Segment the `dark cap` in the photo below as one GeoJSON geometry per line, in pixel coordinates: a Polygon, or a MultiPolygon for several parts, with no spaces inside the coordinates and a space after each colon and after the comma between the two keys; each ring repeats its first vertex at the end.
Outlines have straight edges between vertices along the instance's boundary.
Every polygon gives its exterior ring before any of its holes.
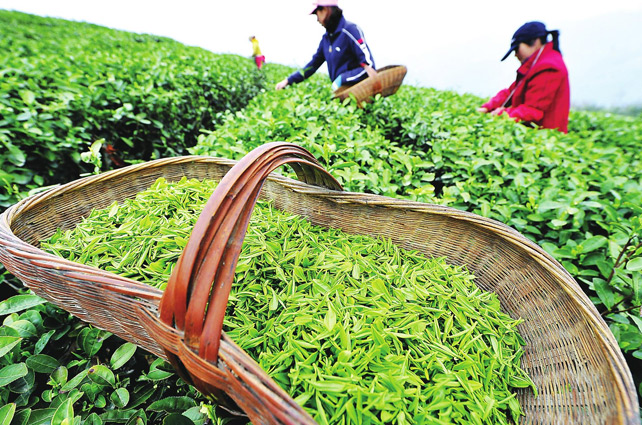
{"type": "Polygon", "coordinates": [[[549,33],[543,23],[536,21],[528,22],[521,26],[514,34],[512,39],[510,48],[501,60],[502,61],[506,59],[512,52],[516,50],[520,43],[524,42],[528,42],[537,38],[544,37],[549,33]]]}

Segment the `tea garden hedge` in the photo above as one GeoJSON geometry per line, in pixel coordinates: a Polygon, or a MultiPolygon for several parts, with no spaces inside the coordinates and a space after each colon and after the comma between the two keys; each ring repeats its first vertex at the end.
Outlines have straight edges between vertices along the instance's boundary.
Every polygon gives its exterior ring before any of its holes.
{"type": "MultiPolygon", "coordinates": [[[[87,24],[0,10],[0,207],[0,211],[35,190],[76,179],[82,175],[160,157],[193,154],[239,158],[256,146],[275,140],[294,142],[306,148],[350,191],[367,192],[451,206],[505,222],[540,245],[562,263],[584,289],[611,328],[627,360],[642,395],[642,144],[642,116],[626,116],[601,112],[572,110],[568,134],[530,128],[503,117],[495,117],[474,112],[482,100],[476,96],[405,85],[393,97],[379,98],[361,110],[350,101],[333,101],[327,79],[320,75],[282,91],[273,91],[273,84],[293,70],[284,66],[268,63],[260,73],[250,58],[216,54],[157,36],[124,32],[87,24]]],[[[4,302],[0,302],[0,423],[207,423],[234,422],[176,377],[168,365],[118,338],[84,323],[26,291],[16,278],[5,272],[0,277],[4,302]]]]}

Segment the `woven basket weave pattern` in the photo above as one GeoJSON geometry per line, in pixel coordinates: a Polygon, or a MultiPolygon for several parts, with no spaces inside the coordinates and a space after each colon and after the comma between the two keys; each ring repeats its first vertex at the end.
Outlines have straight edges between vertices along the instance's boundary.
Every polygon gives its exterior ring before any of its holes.
{"type": "Polygon", "coordinates": [[[343,100],[353,95],[360,107],[363,102],[368,103],[375,95],[380,94],[384,97],[395,94],[401,85],[408,69],[402,65],[390,65],[378,69],[376,77],[369,77],[356,84],[349,86],[343,86],[335,91],[333,97],[343,100]]]}
{"type": "MultiPolygon", "coordinates": [[[[519,390],[518,396],[526,414],[521,423],[534,424],[600,423],[639,424],[637,398],[630,373],[614,338],[593,305],[569,274],[543,250],[511,228],[489,219],[450,208],[371,195],[328,190],[272,174],[262,187],[260,197],[272,200],[277,208],[307,217],[313,224],[338,228],[350,233],[387,237],[403,248],[418,250],[429,256],[446,256],[448,263],[465,266],[475,274],[477,286],[497,293],[504,311],[525,320],[518,329],[527,342],[522,364],[538,387],[539,397],[533,397],[531,390],[519,390]]],[[[58,227],[70,228],[92,209],[108,207],[113,201],[122,201],[149,187],[159,176],[173,182],[183,177],[221,179],[236,162],[228,160],[202,157],[181,157],[154,161],[82,179],[32,197],[10,208],[0,216],[0,261],[36,293],[84,320],[120,336],[159,356],[171,360],[180,374],[202,391],[225,401],[229,397],[257,424],[296,423],[314,423],[254,362],[223,333],[216,362],[204,360],[183,338],[183,332],[158,320],[162,294],[160,290],[99,270],[67,261],[45,253],[37,248],[39,241],[52,235],[58,227]]]]}

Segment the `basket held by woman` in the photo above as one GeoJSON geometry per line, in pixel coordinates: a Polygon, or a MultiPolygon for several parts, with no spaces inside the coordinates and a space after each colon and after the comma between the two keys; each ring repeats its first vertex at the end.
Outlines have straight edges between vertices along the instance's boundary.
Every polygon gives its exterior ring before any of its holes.
{"type": "Polygon", "coordinates": [[[376,76],[367,78],[354,85],[340,87],[334,92],[333,97],[342,100],[353,96],[360,107],[364,103],[371,102],[373,97],[379,94],[384,97],[392,95],[396,92],[401,85],[408,69],[402,65],[390,65],[377,70],[376,76]]]}

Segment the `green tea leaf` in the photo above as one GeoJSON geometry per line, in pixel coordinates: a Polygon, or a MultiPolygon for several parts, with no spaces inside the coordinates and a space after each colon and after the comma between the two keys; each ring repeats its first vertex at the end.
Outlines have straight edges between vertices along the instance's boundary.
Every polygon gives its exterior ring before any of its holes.
{"type": "Polygon", "coordinates": [[[87,376],[94,382],[100,385],[109,386],[114,386],[116,381],[114,373],[107,367],[99,364],[91,367],[88,371],[87,376]]]}
{"type": "Polygon", "coordinates": [[[110,365],[113,370],[118,369],[127,363],[133,356],[137,349],[137,345],[127,342],[120,346],[112,355],[110,361],[110,365]]]}
{"type": "Polygon", "coordinates": [[[74,421],[74,417],[73,402],[71,399],[67,399],[57,408],[53,415],[51,425],[73,425],[74,421]]]}
{"type": "Polygon", "coordinates": [[[0,408],[0,425],[9,425],[11,422],[14,416],[16,409],[16,404],[14,403],[9,403],[0,408]]]}
{"type": "Polygon", "coordinates": [[[167,397],[156,401],[151,404],[148,408],[148,410],[165,412],[172,413],[181,412],[186,410],[192,407],[196,406],[196,402],[192,398],[184,396],[177,396],[175,397],[167,397]]]}
{"type": "Polygon", "coordinates": [[[632,259],[628,261],[626,266],[626,270],[633,271],[638,271],[642,270],[642,257],[638,257],[632,259]]]}
{"type": "Polygon", "coordinates": [[[54,370],[60,366],[60,363],[54,358],[48,355],[43,354],[39,354],[27,358],[26,362],[27,366],[33,370],[38,373],[44,373],[49,374],[53,372],[54,370]]]}
{"type": "Polygon", "coordinates": [[[583,253],[587,253],[592,252],[606,245],[608,241],[605,237],[601,236],[594,236],[588,239],[587,239],[581,243],[582,251],[583,253]]]}
{"type": "Polygon", "coordinates": [[[85,352],[89,357],[93,357],[99,351],[102,346],[103,342],[102,336],[104,332],[99,329],[95,328],[83,328],[77,338],[78,344],[85,352]]]}
{"type": "Polygon", "coordinates": [[[48,425],[52,424],[52,420],[53,416],[57,409],[53,408],[45,408],[43,409],[36,409],[32,410],[28,423],[30,425],[48,425]]]}
{"type": "Polygon", "coordinates": [[[2,357],[12,350],[12,349],[22,341],[22,337],[8,336],[0,336],[0,357],[2,357]]]}
{"type": "Polygon", "coordinates": [[[2,316],[21,311],[26,310],[38,305],[42,304],[46,302],[46,300],[38,296],[29,294],[23,295],[16,295],[5,300],[0,303],[0,316],[2,316]]]}
{"type": "Polygon", "coordinates": [[[194,422],[190,419],[183,415],[178,413],[174,413],[167,415],[163,420],[163,424],[166,425],[194,425],[194,422]]]}
{"type": "Polygon", "coordinates": [[[71,379],[65,382],[62,386],[60,390],[64,392],[68,392],[72,390],[82,383],[85,378],[87,377],[88,372],[87,370],[83,370],[71,379]]]}
{"type": "Polygon", "coordinates": [[[103,421],[102,420],[96,413],[90,413],[92,414],[88,415],[86,419],[84,420],[83,425],[103,425],[103,421]]]}
{"type": "Polygon", "coordinates": [[[594,287],[598,296],[607,309],[611,309],[615,303],[615,298],[613,290],[604,280],[600,279],[594,279],[594,287]]]}
{"type": "Polygon", "coordinates": [[[0,387],[5,386],[21,378],[26,376],[28,373],[28,369],[25,363],[18,363],[5,366],[0,370],[0,387]]]}
{"type": "Polygon", "coordinates": [[[23,338],[34,338],[38,336],[38,331],[34,324],[29,321],[21,319],[22,320],[17,320],[8,325],[7,326],[17,331],[18,335],[23,338]]]}
{"type": "Polygon", "coordinates": [[[110,398],[112,402],[115,406],[119,408],[123,408],[129,403],[130,397],[128,390],[125,388],[118,388],[112,393],[110,398]]]}

